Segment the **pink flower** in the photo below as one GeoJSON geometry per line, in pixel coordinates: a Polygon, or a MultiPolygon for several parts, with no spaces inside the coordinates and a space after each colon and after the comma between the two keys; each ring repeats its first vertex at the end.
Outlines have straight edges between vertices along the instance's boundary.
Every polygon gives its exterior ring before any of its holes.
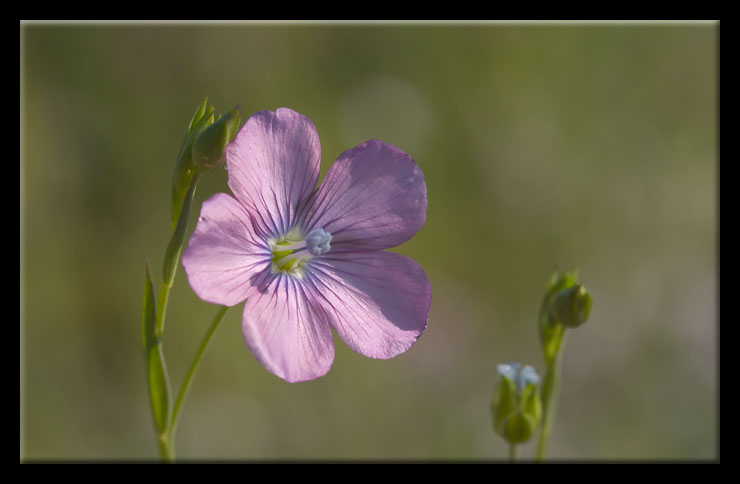
{"type": "Polygon", "coordinates": [[[217,194],[204,202],[197,226],[182,259],[191,287],[202,300],[231,307],[245,300],[242,328],[246,344],[260,363],[269,371],[290,382],[312,380],[327,374],[335,357],[331,327],[350,348],[366,357],[388,359],[405,352],[426,329],[431,297],[431,285],[422,268],[408,257],[383,250],[406,242],[425,224],[427,201],[424,175],[410,156],[383,141],[371,140],[341,154],[317,190],[321,150],[317,131],[309,118],[283,107],[275,112],[263,111],[251,116],[226,151],[229,186],[234,195],[217,194]]]}

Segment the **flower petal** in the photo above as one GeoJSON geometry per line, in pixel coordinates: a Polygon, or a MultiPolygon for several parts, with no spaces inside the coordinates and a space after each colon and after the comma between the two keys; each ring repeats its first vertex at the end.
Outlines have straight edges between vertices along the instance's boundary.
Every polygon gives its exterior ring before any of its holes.
{"type": "Polygon", "coordinates": [[[345,152],[335,161],[309,205],[302,225],[307,233],[316,228],[322,228],[332,234],[332,249],[376,250],[397,246],[414,236],[425,222],[427,206],[426,186],[423,173],[411,157],[399,149],[378,140],[371,140],[359,146],[345,152]]]}
{"type": "Polygon", "coordinates": [[[431,299],[431,285],[421,266],[408,257],[390,252],[377,251],[361,253],[338,253],[312,260],[307,283],[329,317],[332,325],[339,336],[351,349],[367,357],[387,359],[404,352],[414,343],[426,328],[431,299]]]}
{"type": "Polygon", "coordinates": [[[241,302],[257,289],[255,282],[256,275],[265,270],[269,271],[271,256],[269,248],[255,241],[248,211],[239,201],[227,194],[216,194],[204,202],[196,228],[182,257],[182,263],[191,287],[200,298],[211,303],[232,306],[241,302]]]}
{"type": "Polygon", "coordinates": [[[255,357],[267,370],[289,382],[296,382],[316,379],[326,374],[332,365],[334,357],[334,347],[332,333],[323,309],[312,301],[311,295],[306,292],[302,281],[284,274],[271,274],[262,294],[254,295],[248,299],[244,309],[242,326],[245,342],[255,357]]]}
{"type": "Polygon", "coordinates": [[[287,108],[281,108],[276,111],[261,111],[251,116],[226,150],[227,167],[229,176],[229,186],[238,200],[247,205],[254,207],[264,228],[274,236],[284,234],[291,229],[295,222],[297,212],[316,188],[320,166],[321,147],[316,128],[309,118],[287,108]]]}

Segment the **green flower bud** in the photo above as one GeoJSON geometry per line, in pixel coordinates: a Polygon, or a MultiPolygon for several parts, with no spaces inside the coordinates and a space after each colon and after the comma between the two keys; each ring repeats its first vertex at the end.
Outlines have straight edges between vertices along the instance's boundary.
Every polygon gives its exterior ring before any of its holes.
{"type": "Polygon", "coordinates": [[[224,155],[226,146],[232,141],[239,127],[240,117],[240,113],[239,106],[237,106],[225,115],[221,117],[202,131],[192,145],[192,162],[196,170],[204,169],[213,170],[224,165],[224,155]]]}
{"type": "Polygon", "coordinates": [[[557,321],[567,327],[574,328],[579,326],[588,320],[592,304],[592,299],[585,287],[579,284],[575,285],[560,291],[553,296],[549,302],[549,312],[553,320],[557,321]]]}
{"type": "Polygon", "coordinates": [[[171,209],[172,207],[172,230],[174,230],[186,196],[190,188],[190,185],[196,173],[196,168],[193,162],[192,153],[192,148],[195,141],[198,137],[206,128],[214,123],[214,110],[213,106],[208,106],[208,96],[206,96],[196,110],[190,122],[186,133],[180,148],[175,166],[173,177],[171,209]]]}
{"type": "Polygon", "coordinates": [[[578,281],[578,273],[576,269],[570,272],[556,271],[550,278],[541,306],[538,320],[540,339],[546,360],[549,364],[557,354],[562,343],[564,335],[566,329],[576,327],[582,324],[588,319],[592,305],[592,299],[588,292],[578,281]]]}
{"type": "Polygon", "coordinates": [[[239,105],[226,114],[216,119],[214,113],[214,107],[208,105],[208,97],[206,96],[195,112],[189,124],[178,155],[173,177],[172,196],[171,204],[172,208],[172,230],[174,231],[186,197],[195,178],[206,170],[212,170],[224,165],[224,152],[226,145],[232,141],[239,127],[240,117],[239,105]]]}
{"type": "Polygon", "coordinates": [[[535,370],[530,366],[521,367],[518,363],[497,365],[499,376],[491,403],[494,430],[508,442],[512,444],[526,442],[533,436],[539,425],[541,419],[542,409],[538,387],[539,378],[535,370]]]}

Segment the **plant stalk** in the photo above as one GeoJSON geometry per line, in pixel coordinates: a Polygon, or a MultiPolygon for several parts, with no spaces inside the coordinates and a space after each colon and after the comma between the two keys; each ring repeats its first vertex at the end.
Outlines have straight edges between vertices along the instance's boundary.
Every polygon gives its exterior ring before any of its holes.
{"type": "Polygon", "coordinates": [[[552,428],[557,401],[559,394],[561,374],[562,351],[564,346],[565,332],[563,327],[563,334],[559,341],[551,357],[546,360],[546,372],[542,388],[543,420],[536,458],[537,461],[542,461],[545,456],[547,444],[552,428]]]}

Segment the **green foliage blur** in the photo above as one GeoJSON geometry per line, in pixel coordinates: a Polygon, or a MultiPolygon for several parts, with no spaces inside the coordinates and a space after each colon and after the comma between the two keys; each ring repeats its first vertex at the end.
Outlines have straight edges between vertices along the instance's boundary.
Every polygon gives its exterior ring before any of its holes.
{"type": "MultiPolygon", "coordinates": [[[[409,152],[425,173],[429,197],[427,223],[413,240],[396,249],[423,265],[434,288],[428,329],[410,351],[390,361],[370,360],[354,353],[336,338],[336,362],[327,376],[311,383],[289,384],[268,373],[250,354],[241,337],[241,305],[229,310],[207,353],[183,409],[176,441],[180,459],[382,459],[506,459],[507,444],[491,430],[489,407],[498,362],[520,361],[543,371],[536,318],[548,278],[556,267],[575,268],[595,300],[588,324],[569,332],[564,354],[562,390],[547,458],[572,460],[711,459],[718,457],[718,156],[717,23],[432,24],[272,23],[185,24],[21,23],[20,299],[21,459],[138,460],[157,459],[141,341],[141,299],[147,258],[157,285],[170,227],[170,189],[175,159],[192,111],[207,92],[220,114],[240,103],[243,120],[258,110],[289,107],[312,118],[322,140],[322,176],[340,152],[376,137],[409,152]]],[[[180,267],[170,299],[164,348],[173,385],[177,389],[216,308],[195,297],[180,267]]],[[[191,230],[203,199],[227,190],[225,170],[205,175],[196,193],[191,230]]],[[[521,457],[534,456],[534,443],[522,445],[521,457]]]]}

